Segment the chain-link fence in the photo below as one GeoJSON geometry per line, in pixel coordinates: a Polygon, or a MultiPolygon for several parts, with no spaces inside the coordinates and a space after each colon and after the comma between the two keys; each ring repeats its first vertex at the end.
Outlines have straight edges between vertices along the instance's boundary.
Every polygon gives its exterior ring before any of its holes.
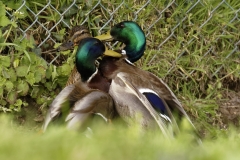
{"type": "MultiPolygon", "coordinates": [[[[89,26],[95,35],[103,32],[107,30],[114,24],[122,20],[133,20],[138,22],[145,32],[148,40],[148,49],[160,50],[167,51],[170,46],[179,46],[179,50],[175,51],[173,60],[168,72],[172,71],[176,65],[178,60],[185,55],[196,50],[199,50],[200,61],[206,61],[205,56],[217,56],[221,55],[221,59],[228,59],[232,58],[236,60],[232,63],[239,63],[239,47],[240,43],[239,36],[240,25],[239,20],[239,16],[240,8],[237,1],[225,0],[210,1],[200,0],[187,0],[183,1],[179,0],[167,1],[116,1],[95,0],[83,2],[78,0],[68,1],[48,1],[44,3],[36,1],[29,2],[25,1],[14,1],[14,11],[7,10],[7,14],[11,20],[14,18],[14,14],[18,13],[25,15],[18,24],[19,29],[24,38],[30,34],[34,35],[35,40],[38,47],[43,48],[48,44],[53,45],[64,40],[58,38],[60,29],[64,27],[70,29],[73,25],[82,24],[89,26]]],[[[212,75],[216,75],[225,65],[222,63],[215,68],[212,75]]],[[[189,69],[184,76],[192,75],[196,69],[189,69]]],[[[198,63],[196,67],[199,68],[198,63]]],[[[154,60],[154,56],[151,60],[154,60]]]]}

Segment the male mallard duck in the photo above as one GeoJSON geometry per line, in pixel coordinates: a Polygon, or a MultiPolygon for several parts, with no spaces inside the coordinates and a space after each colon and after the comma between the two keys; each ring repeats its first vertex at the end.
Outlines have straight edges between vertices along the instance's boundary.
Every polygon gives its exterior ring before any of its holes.
{"type": "MultiPolygon", "coordinates": [[[[115,115],[115,111],[112,99],[107,93],[110,83],[106,78],[102,77],[98,70],[96,66],[96,59],[104,54],[112,53],[110,51],[106,51],[104,44],[100,40],[93,38],[85,38],[80,41],[76,55],[76,67],[78,71],[81,75],[81,80],[73,84],[66,86],[57,96],[53,101],[44,122],[43,129],[45,131],[49,123],[54,119],[61,114],[67,115],[64,117],[68,128],[79,128],[83,123],[90,115],[97,114],[103,116],[104,119],[111,119],[115,115]],[[64,110],[71,110],[65,114],[64,110]]],[[[120,54],[115,54],[118,56],[120,54]]]]}
{"type": "Polygon", "coordinates": [[[144,52],[146,44],[146,40],[145,35],[143,31],[138,24],[132,21],[124,21],[117,24],[106,34],[95,37],[101,40],[114,40],[122,42],[126,45],[123,49],[123,52],[126,53],[126,58],[120,58],[106,57],[100,62],[99,69],[103,76],[107,78],[112,81],[110,86],[109,93],[112,97],[115,102],[116,108],[120,116],[127,121],[136,118],[136,122],[140,120],[136,117],[135,113],[141,113],[142,117],[141,121],[142,125],[146,127],[151,126],[154,119],[158,124],[162,131],[166,133],[167,123],[175,129],[175,132],[178,132],[178,126],[174,117],[172,113],[176,113],[186,118],[193,127],[194,127],[190,119],[181,104],[177,98],[167,85],[159,78],[153,74],[147,71],[142,70],[131,64],[139,59],[140,59],[144,52]]]}

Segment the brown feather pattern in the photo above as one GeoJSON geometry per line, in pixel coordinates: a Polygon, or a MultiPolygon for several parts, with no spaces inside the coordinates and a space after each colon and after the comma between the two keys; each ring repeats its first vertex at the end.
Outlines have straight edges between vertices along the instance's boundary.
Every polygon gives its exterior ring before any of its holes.
{"type": "MultiPolygon", "coordinates": [[[[47,115],[45,119],[45,122],[43,126],[43,130],[45,131],[49,123],[59,115],[61,114],[63,107],[62,105],[65,104],[69,106],[66,108],[72,108],[68,112],[65,120],[68,124],[68,128],[79,128],[82,124],[89,116],[97,113],[100,114],[107,119],[111,119],[116,116],[117,116],[112,99],[108,93],[110,82],[108,79],[104,78],[100,72],[95,73],[89,80],[86,84],[81,81],[81,77],[78,72],[76,67],[74,67],[68,80],[66,86],[53,101],[51,105],[47,115]]],[[[72,44],[76,45],[82,39],[87,37],[91,37],[90,33],[86,31],[86,28],[82,27],[75,27],[70,34],[74,34],[71,39],[63,44],[59,49],[62,50],[72,49],[73,45],[72,44]]]]}
{"type": "Polygon", "coordinates": [[[123,58],[119,59],[110,57],[105,57],[101,62],[99,68],[104,77],[109,78],[107,79],[112,80],[112,84],[111,84],[109,93],[113,98],[116,104],[116,108],[121,117],[126,117],[133,114],[131,112],[139,110],[144,117],[146,121],[144,125],[145,127],[150,125],[150,119],[147,114],[149,112],[140,111],[139,107],[144,105],[136,103],[140,100],[136,100],[136,96],[132,97],[123,95],[127,92],[123,90],[126,87],[123,85],[130,84],[132,91],[139,95],[139,89],[149,89],[155,92],[163,101],[167,108],[169,115],[173,122],[175,126],[173,127],[178,128],[175,120],[171,112],[176,112],[182,116],[186,117],[192,125],[193,125],[190,119],[184,110],[182,106],[176,97],[166,84],[159,78],[153,74],[149,72],[142,70],[135,66],[130,64],[123,58]],[[129,104],[134,100],[135,104],[129,104]],[[120,89],[118,94],[118,92],[116,88],[117,88],[120,89]],[[123,73],[120,77],[119,73],[123,73]],[[118,88],[116,84],[120,86],[118,88]],[[121,98],[125,96],[125,99],[121,98]],[[120,87],[122,86],[122,91],[120,87]],[[127,103],[129,105],[127,108],[127,103]]]}
{"type": "MultiPolygon", "coordinates": [[[[78,46],[79,42],[83,39],[88,37],[92,37],[87,27],[80,25],[79,26],[75,26],[70,30],[68,40],[61,45],[59,46],[58,50],[60,51],[73,50],[74,46],[78,46]]],[[[75,83],[81,79],[81,76],[77,70],[76,66],[75,66],[72,71],[67,81],[66,86],[70,85],[75,83]]]]}

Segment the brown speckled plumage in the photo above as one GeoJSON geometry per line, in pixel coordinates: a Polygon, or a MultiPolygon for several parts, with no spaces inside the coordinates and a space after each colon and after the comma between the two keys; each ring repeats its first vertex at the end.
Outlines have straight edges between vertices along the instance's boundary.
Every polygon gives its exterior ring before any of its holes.
{"type": "MultiPolygon", "coordinates": [[[[81,40],[88,37],[92,37],[87,27],[80,25],[78,26],[74,26],[69,32],[69,37],[68,37],[66,42],[59,46],[58,50],[60,51],[73,50],[74,46],[77,46],[81,40]]],[[[67,81],[66,86],[73,84],[82,78],[81,77],[81,76],[77,70],[76,67],[74,67],[67,81]]]]}
{"type": "MultiPolygon", "coordinates": [[[[93,72],[83,65],[82,69],[87,72],[82,72],[75,67],[73,70],[65,88],[61,91],[53,101],[47,114],[43,128],[44,132],[46,130],[50,122],[59,116],[63,118],[67,125],[68,129],[77,129],[81,128],[86,121],[87,118],[88,120],[91,116],[96,115],[100,116],[106,121],[107,121],[113,118],[117,115],[115,110],[113,101],[111,97],[108,93],[110,82],[97,71],[93,72]],[[78,71],[82,74],[83,77],[88,76],[86,81],[81,81],[80,75],[78,71]],[[91,73],[89,75],[85,73],[91,73]]],[[[104,51],[104,46],[99,40],[92,38],[87,38],[80,42],[77,54],[87,53],[91,53],[93,47],[100,47],[102,49],[101,52],[95,52],[99,58],[104,51]],[[87,44],[87,47],[84,45],[87,44]]],[[[86,57],[88,58],[83,60],[89,65],[88,61],[92,57],[86,57]]],[[[76,61],[76,65],[83,64],[82,61],[76,61]]],[[[93,67],[97,68],[96,63],[93,62],[93,67]]],[[[63,46],[71,46],[65,44],[63,46]]],[[[65,43],[70,43],[70,40],[65,43]]]]}

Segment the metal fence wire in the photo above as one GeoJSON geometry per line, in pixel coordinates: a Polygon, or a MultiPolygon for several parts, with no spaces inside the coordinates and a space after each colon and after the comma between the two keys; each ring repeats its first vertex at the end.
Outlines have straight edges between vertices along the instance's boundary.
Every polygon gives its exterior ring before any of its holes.
{"type": "MultiPolygon", "coordinates": [[[[58,37],[60,28],[70,28],[74,25],[81,24],[87,25],[95,35],[102,33],[109,29],[113,25],[123,20],[132,20],[138,22],[145,32],[147,39],[147,49],[152,50],[157,50],[168,51],[169,46],[179,45],[179,49],[174,52],[174,56],[171,66],[167,72],[171,72],[174,68],[177,61],[185,55],[198,49],[201,61],[206,61],[205,57],[210,56],[216,56],[221,55],[224,60],[234,63],[239,63],[239,47],[240,43],[239,36],[240,30],[239,15],[240,9],[237,1],[227,0],[218,0],[214,1],[202,0],[183,0],[161,1],[154,0],[132,1],[95,0],[85,1],[76,0],[68,1],[48,1],[44,2],[32,1],[14,1],[15,11],[7,11],[7,14],[10,19],[14,19],[14,13],[26,14],[26,17],[19,19],[18,28],[24,39],[30,32],[36,39],[37,47],[44,49],[48,43],[53,45],[59,43],[65,40],[58,37]],[[238,61],[231,60],[238,58],[238,61]],[[226,44],[227,48],[223,45],[226,44]],[[40,36],[35,36],[41,34],[40,36]]],[[[226,65],[221,63],[214,71],[212,75],[216,75],[226,65]]],[[[188,69],[188,73],[182,76],[192,75],[199,66],[196,63],[195,69],[188,69]]],[[[155,56],[150,60],[154,61],[155,56]]]]}

